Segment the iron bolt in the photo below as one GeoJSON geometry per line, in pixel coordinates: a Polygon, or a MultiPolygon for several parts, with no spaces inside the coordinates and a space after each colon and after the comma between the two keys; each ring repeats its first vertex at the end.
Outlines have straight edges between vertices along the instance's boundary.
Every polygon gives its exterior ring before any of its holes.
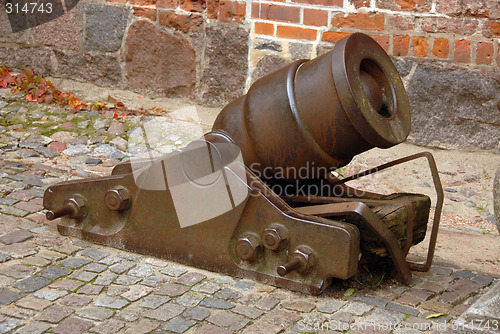
{"type": "Polygon", "coordinates": [[[255,260],[258,256],[260,252],[261,248],[261,244],[258,236],[252,233],[248,233],[241,237],[236,241],[235,248],[236,255],[241,259],[245,261],[251,261],[255,260]]]}
{"type": "Polygon", "coordinates": [[[315,263],[314,252],[310,247],[306,246],[299,246],[290,256],[288,262],[284,265],[278,267],[277,272],[280,276],[284,276],[291,272],[295,270],[301,274],[306,272],[313,267],[315,263]]]}
{"type": "Polygon", "coordinates": [[[46,214],[46,218],[49,220],[53,220],[60,217],[67,216],[72,219],[78,219],[84,217],[86,213],[86,199],[80,195],[76,194],[72,197],[67,199],[63,201],[63,206],[52,210],[49,210],[46,214]]]}
{"type": "Polygon", "coordinates": [[[123,211],[129,208],[131,202],[130,197],[129,190],[122,186],[116,186],[106,192],[104,199],[106,205],[110,210],[115,211],[123,211]]]}
{"type": "Polygon", "coordinates": [[[266,228],[262,234],[263,245],[269,250],[278,251],[284,248],[288,241],[288,232],[286,228],[281,224],[273,223],[266,228]]]}

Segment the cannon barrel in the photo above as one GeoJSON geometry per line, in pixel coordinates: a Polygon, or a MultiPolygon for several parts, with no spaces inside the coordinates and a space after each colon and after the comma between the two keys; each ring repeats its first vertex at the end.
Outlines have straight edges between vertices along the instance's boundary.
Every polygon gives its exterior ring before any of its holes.
{"type": "Polygon", "coordinates": [[[388,148],[405,140],[409,133],[411,124],[408,99],[402,82],[394,65],[389,57],[378,43],[367,35],[355,33],[339,41],[333,50],[313,60],[300,60],[258,80],[251,86],[247,94],[235,100],[224,108],[214,123],[213,130],[226,133],[240,148],[246,165],[258,174],[281,178],[287,181],[296,181],[296,171],[305,168],[306,179],[325,177],[316,171],[327,171],[344,166],[356,155],[374,147],[388,148]]]}

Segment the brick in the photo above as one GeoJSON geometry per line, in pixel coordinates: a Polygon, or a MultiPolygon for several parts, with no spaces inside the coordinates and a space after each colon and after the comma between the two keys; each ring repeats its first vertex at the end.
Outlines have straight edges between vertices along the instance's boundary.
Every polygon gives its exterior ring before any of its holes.
{"type": "Polygon", "coordinates": [[[257,22],[255,22],[254,29],[256,34],[271,35],[271,36],[274,35],[274,25],[269,23],[257,22]]]}
{"type": "Polygon", "coordinates": [[[486,37],[490,38],[496,36],[494,37],[499,37],[500,35],[500,21],[486,21],[485,24],[483,31],[483,35],[486,37]]]}
{"type": "Polygon", "coordinates": [[[338,7],[343,7],[343,1],[341,0],[292,0],[292,2],[299,3],[309,4],[326,6],[331,7],[333,6],[338,7]]]}
{"type": "Polygon", "coordinates": [[[252,2],[251,11],[251,17],[254,18],[260,18],[260,4],[257,2],[252,2]]]}
{"type": "Polygon", "coordinates": [[[236,22],[241,23],[244,21],[246,13],[246,4],[244,3],[227,0],[220,1],[219,12],[218,17],[221,22],[236,22]]]}
{"type": "Polygon", "coordinates": [[[276,34],[278,37],[295,39],[316,40],[317,30],[290,26],[279,26],[278,25],[276,34]]]}
{"type": "Polygon", "coordinates": [[[333,17],[331,23],[333,27],[346,28],[350,28],[364,30],[369,30],[380,31],[384,30],[385,26],[385,16],[382,14],[353,13],[346,16],[343,14],[338,14],[333,17]]]}
{"type": "Polygon", "coordinates": [[[436,6],[437,12],[445,14],[452,16],[459,16],[488,17],[490,13],[491,7],[491,3],[494,3],[494,1],[484,0],[466,1],[456,0],[438,0],[436,6]]]}
{"type": "Polygon", "coordinates": [[[352,5],[357,9],[365,7],[370,7],[370,0],[351,0],[352,5]]]}
{"type": "Polygon", "coordinates": [[[265,4],[261,4],[260,13],[260,18],[262,19],[276,21],[294,23],[300,23],[300,9],[297,7],[287,6],[273,5],[265,4]]]}
{"type": "Polygon", "coordinates": [[[147,18],[151,20],[156,21],[156,9],[152,8],[137,7],[133,7],[133,14],[134,16],[147,18]]]}
{"type": "Polygon", "coordinates": [[[468,63],[470,62],[471,58],[471,42],[468,40],[457,40],[455,41],[454,50],[454,60],[459,62],[468,63]]]}
{"type": "Polygon", "coordinates": [[[410,38],[408,35],[397,35],[393,36],[393,55],[398,56],[404,56],[408,55],[410,38]]]}
{"type": "Polygon", "coordinates": [[[447,32],[462,35],[471,35],[475,33],[477,29],[478,25],[478,21],[473,19],[467,18],[446,18],[439,17],[435,18],[421,18],[421,27],[422,31],[432,33],[443,33],[447,32]]]}
{"type": "Polygon", "coordinates": [[[205,0],[180,0],[180,8],[186,11],[191,12],[202,12],[206,9],[206,4],[205,0]]]}
{"type": "Polygon", "coordinates": [[[428,53],[428,42],[426,37],[422,37],[416,36],[414,37],[413,38],[413,55],[417,57],[427,57],[428,53]]]}
{"type": "Polygon", "coordinates": [[[307,25],[320,26],[327,26],[328,22],[328,12],[324,10],[309,9],[305,8],[303,12],[303,24],[307,25]]]}
{"type": "Polygon", "coordinates": [[[413,30],[414,28],[414,18],[415,17],[411,16],[387,15],[387,27],[390,28],[394,29],[396,31],[409,30],[413,30]]]}
{"type": "Polygon", "coordinates": [[[434,41],[432,55],[433,53],[433,57],[440,58],[448,58],[449,52],[449,41],[446,39],[440,39],[436,38],[434,41]]]}
{"type": "Polygon", "coordinates": [[[461,2],[463,1],[459,0],[438,0],[436,4],[436,10],[437,12],[449,15],[454,16],[460,15],[462,11],[461,2]]]}
{"type": "Polygon", "coordinates": [[[333,43],[336,43],[343,38],[346,37],[350,35],[350,33],[340,32],[327,31],[323,33],[322,37],[322,41],[333,43]]]}
{"type": "Polygon", "coordinates": [[[431,8],[432,1],[428,0],[377,0],[377,7],[382,9],[386,9],[398,11],[418,11],[425,12],[430,10],[431,8]]]}
{"type": "Polygon", "coordinates": [[[493,59],[493,54],[494,50],[493,47],[493,43],[485,42],[479,42],[478,44],[477,42],[476,55],[476,64],[480,64],[489,65],[492,63],[493,59]]]}
{"type": "Polygon", "coordinates": [[[174,9],[178,7],[178,0],[157,0],[156,2],[156,6],[157,8],[170,9],[174,9]]]}
{"type": "Polygon", "coordinates": [[[372,38],[387,52],[388,52],[389,48],[389,42],[390,38],[389,36],[381,35],[368,35],[372,38]]]}
{"type": "Polygon", "coordinates": [[[128,3],[132,5],[143,6],[153,6],[157,3],[156,2],[155,0],[129,0],[128,3]]]}

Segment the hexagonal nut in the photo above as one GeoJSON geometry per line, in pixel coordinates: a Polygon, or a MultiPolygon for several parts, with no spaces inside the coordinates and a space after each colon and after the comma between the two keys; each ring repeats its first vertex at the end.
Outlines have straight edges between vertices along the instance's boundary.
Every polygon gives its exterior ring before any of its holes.
{"type": "Polygon", "coordinates": [[[262,248],[259,236],[253,233],[247,233],[242,236],[236,241],[235,246],[235,252],[237,256],[241,259],[245,261],[253,261],[257,259],[261,252],[261,248],[262,248]]]}
{"type": "Polygon", "coordinates": [[[128,189],[122,186],[117,186],[107,191],[104,198],[105,203],[108,208],[113,211],[123,211],[129,208],[131,202],[131,198],[128,189]]]}
{"type": "Polygon", "coordinates": [[[285,226],[277,223],[273,223],[264,230],[262,234],[262,242],[265,247],[270,250],[277,251],[284,249],[288,242],[289,235],[288,231],[285,226]]]}
{"type": "Polygon", "coordinates": [[[64,206],[69,206],[73,208],[72,213],[68,214],[68,217],[73,219],[74,218],[81,218],[85,216],[87,212],[86,208],[87,204],[86,198],[79,194],[75,194],[70,198],[64,200],[64,206]]]}
{"type": "Polygon", "coordinates": [[[303,265],[302,267],[297,269],[298,273],[303,273],[314,267],[315,263],[315,256],[314,251],[310,247],[301,245],[303,246],[300,246],[292,253],[291,258],[296,257],[298,257],[301,261],[303,265]]]}

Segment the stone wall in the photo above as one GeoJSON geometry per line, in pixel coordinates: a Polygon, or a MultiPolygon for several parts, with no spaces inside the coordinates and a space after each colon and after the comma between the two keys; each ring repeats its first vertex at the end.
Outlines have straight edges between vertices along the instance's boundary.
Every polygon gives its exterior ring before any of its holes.
{"type": "Polygon", "coordinates": [[[351,33],[361,31],[371,35],[393,57],[407,88],[413,112],[413,124],[410,139],[419,144],[446,147],[500,149],[500,112],[497,104],[500,97],[500,2],[495,0],[254,0],[81,0],[73,9],[57,19],[43,25],[12,34],[5,13],[0,11],[0,65],[18,68],[33,67],[40,73],[92,82],[99,85],[121,87],[158,96],[186,97],[208,105],[222,105],[244,93],[251,83],[269,72],[297,59],[315,57],[333,48],[336,42],[351,33]]]}

